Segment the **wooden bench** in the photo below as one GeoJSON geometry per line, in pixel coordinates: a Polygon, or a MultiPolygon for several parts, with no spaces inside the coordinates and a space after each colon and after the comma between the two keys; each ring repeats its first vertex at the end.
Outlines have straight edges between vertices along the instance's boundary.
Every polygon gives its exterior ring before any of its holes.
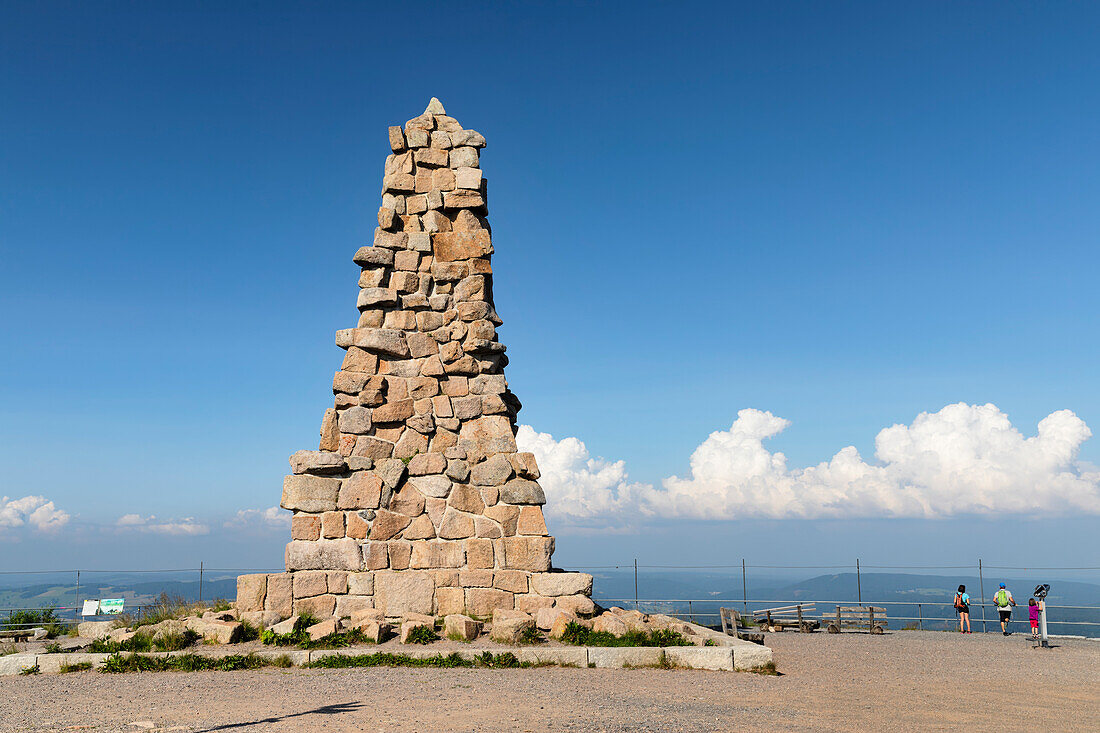
{"type": "Polygon", "coordinates": [[[45,629],[41,627],[27,627],[29,628],[12,629],[8,629],[0,631],[0,639],[10,639],[16,642],[29,640],[40,632],[39,636],[44,639],[45,633],[45,629]]]}
{"type": "Polygon", "coordinates": [[[772,631],[782,631],[788,628],[793,628],[805,633],[811,633],[820,627],[820,622],[815,618],[810,618],[810,613],[816,613],[814,602],[810,603],[779,607],[754,611],[753,615],[756,622],[772,631]]]}
{"type": "Polygon", "coordinates": [[[764,641],[764,633],[761,632],[751,631],[741,623],[741,617],[739,613],[736,609],[728,608],[720,608],[720,614],[722,625],[722,629],[725,634],[735,636],[736,638],[763,645],[764,641]]]}
{"type": "Polygon", "coordinates": [[[838,633],[846,629],[866,631],[872,634],[881,635],[888,626],[887,612],[885,608],[869,606],[865,607],[846,607],[838,606],[835,615],[822,616],[827,623],[827,633],[838,633]]]}

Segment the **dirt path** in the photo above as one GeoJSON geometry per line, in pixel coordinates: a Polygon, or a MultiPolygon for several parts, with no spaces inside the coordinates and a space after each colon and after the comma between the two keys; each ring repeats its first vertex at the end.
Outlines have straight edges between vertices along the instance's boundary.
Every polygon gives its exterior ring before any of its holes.
{"type": "Polygon", "coordinates": [[[1032,650],[1020,636],[903,632],[884,636],[768,634],[782,677],[691,671],[572,669],[486,670],[455,669],[275,670],[227,673],[152,673],[115,676],[92,672],[55,676],[0,678],[0,731],[86,730],[135,732],[150,728],[189,731],[520,731],[917,730],[1021,731],[1027,728],[1066,731],[1100,731],[1100,642],[1066,640],[1053,650],[1032,650]]]}

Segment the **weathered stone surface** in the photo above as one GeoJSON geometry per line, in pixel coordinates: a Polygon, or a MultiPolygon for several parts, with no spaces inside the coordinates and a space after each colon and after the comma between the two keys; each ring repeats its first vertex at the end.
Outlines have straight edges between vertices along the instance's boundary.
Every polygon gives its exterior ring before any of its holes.
{"type": "Polygon", "coordinates": [[[490,457],[481,463],[474,465],[471,471],[471,483],[487,486],[499,486],[505,484],[514,470],[506,454],[499,453],[490,457]]]}
{"type": "Polygon", "coordinates": [[[460,614],[451,614],[444,617],[444,634],[448,639],[467,641],[472,641],[478,637],[481,632],[482,624],[468,616],[460,614]]]}
{"type": "Polygon", "coordinates": [[[516,537],[506,537],[502,540],[505,550],[505,567],[509,569],[527,570],[534,572],[544,572],[550,569],[550,559],[553,549],[553,537],[516,537]]]}
{"type": "Polygon", "coordinates": [[[427,573],[415,571],[377,571],[375,575],[375,606],[388,617],[393,617],[408,613],[431,614],[433,606],[434,583],[427,573]]]}
{"type": "Polygon", "coordinates": [[[514,594],[494,588],[465,588],[467,613],[477,617],[491,617],[495,609],[514,609],[514,594]]]}
{"type": "Polygon", "coordinates": [[[336,596],[327,594],[294,600],[294,613],[301,615],[307,615],[317,618],[322,619],[333,616],[335,610],[336,596]]]}
{"type": "Polygon", "coordinates": [[[536,482],[526,479],[515,478],[503,485],[500,490],[500,501],[510,504],[527,504],[538,505],[545,504],[545,496],[543,490],[536,482]]]}
{"type": "MultiPolygon", "coordinates": [[[[480,230],[472,231],[462,231],[442,232],[431,235],[434,242],[434,254],[437,262],[451,262],[483,257],[492,253],[493,249],[489,233],[485,230],[480,230]]],[[[447,192],[445,196],[452,196],[452,202],[456,201],[457,192],[447,192]]]]}
{"type": "Polygon", "coordinates": [[[371,540],[380,541],[388,540],[395,537],[410,524],[411,520],[409,516],[381,509],[377,513],[370,530],[369,536],[371,540]]]}
{"type": "Polygon", "coordinates": [[[339,479],[327,478],[305,475],[291,475],[284,478],[281,506],[286,509],[316,513],[335,509],[341,483],[339,479]]]}
{"type": "Polygon", "coordinates": [[[611,612],[605,612],[594,619],[593,626],[593,631],[610,633],[616,636],[621,636],[627,633],[630,629],[626,622],[611,612]]]}
{"type": "Polygon", "coordinates": [[[459,432],[460,443],[469,444],[481,450],[485,454],[515,452],[516,446],[510,422],[506,416],[484,416],[477,419],[464,423],[459,432]]]}
{"type": "Polygon", "coordinates": [[[554,604],[554,599],[532,594],[517,594],[515,598],[516,609],[532,615],[537,614],[542,608],[551,608],[554,604]]]}
{"type": "Polygon", "coordinates": [[[491,540],[487,539],[468,539],[466,542],[466,561],[468,566],[472,568],[493,568],[495,564],[493,545],[491,540]]]}
{"type": "Polygon", "coordinates": [[[364,472],[360,472],[343,481],[338,494],[337,509],[377,509],[379,505],[383,485],[381,479],[375,474],[364,472]]]}
{"type": "Polygon", "coordinates": [[[374,328],[356,328],[342,330],[337,332],[336,342],[339,347],[345,348],[353,346],[387,356],[403,358],[409,356],[409,348],[402,332],[390,329],[374,328]]]}
{"type": "Polygon", "coordinates": [[[306,632],[311,641],[316,641],[330,635],[337,633],[339,629],[336,619],[329,619],[313,625],[306,628],[306,632]]]}
{"type": "Polygon", "coordinates": [[[588,647],[588,665],[600,668],[644,667],[660,665],[665,651],[661,648],[649,647],[588,647]]]}
{"type": "Polygon", "coordinates": [[[526,572],[517,570],[497,570],[494,574],[494,587],[518,594],[527,594],[530,586],[529,578],[530,574],[526,572]]]}
{"type": "Polygon", "coordinates": [[[263,611],[267,588],[267,574],[251,574],[238,576],[237,581],[237,598],[236,607],[238,611],[245,612],[263,611]]]}
{"type": "Polygon", "coordinates": [[[535,628],[535,620],[524,613],[523,617],[503,618],[498,621],[495,615],[490,634],[491,639],[500,643],[513,644],[519,643],[527,631],[535,628]]]}
{"type": "Polygon", "coordinates": [[[293,609],[292,579],[290,573],[269,574],[267,585],[267,594],[265,600],[265,614],[269,613],[281,618],[286,618],[292,615],[293,609]]]}
{"type": "Polygon", "coordinates": [[[545,523],[541,506],[522,506],[517,526],[517,534],[524,535],[548,535],[547,528],[545,523]]]}
{"type": "Polygon", "coordinates": [[[563,596],[580,594],[591,595],[594,577],[586,573],[566,572],[554,572],[552,573],[535,573],[530,576],[531,588],[533,592],[546,596],[563,596]]]}
{"type": "Polygon", "coordinates": [[[326,577],[326,573],[322,571],[302,571],[294,574],[292,578],[293,591],[295,599],[325,594],[328,590],[326,577]]]}
{"type": "Polygon", "coordinates": [[[77,624],[77,630],[78,634],[81,638],[92,639],[98,639],[107,637],[110,632],[115,626],[115,621],[86,621],[77,624]]]}
{"type": "Polygon", "coordinates": [[[339,473],[345,470],[347,466],[345,457],[336,452],[302,450],[295,453],[290,457],[291,470],[296,474],[322,474],[339,473]]]}
{"type": "Polygon", "coordinates": [[[572,595],[570,596],[559,596],[554,599],[554,603],[555,607],[572,612],[580,616],[590,616],[595,613],[596,608],[594,603],[591,598],[585,595],[572,595]]]}
{"type": "Polygon", "coordinates": [[[418,476],[409,478],[409,484],[414,487],[426,496],[438,498],[446,498],[451,491],[452,483],[446,476],[438,475],[430,476],[418,476]]]}
{"type": "Polygon", "coordinates": [[[330,540],[324,539],[311,542],[295,541],[288,543],[286,551],[286,570],[328,569],[357,571],[361,569],[362,558],[358,543],[352,538],[330,540]]]}

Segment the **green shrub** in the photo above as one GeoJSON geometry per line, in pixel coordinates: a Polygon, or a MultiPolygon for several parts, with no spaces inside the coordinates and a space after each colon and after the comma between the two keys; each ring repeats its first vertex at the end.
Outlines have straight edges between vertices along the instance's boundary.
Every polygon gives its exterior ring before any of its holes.
{"type": "Polygon", "coordinates": [[[40,674],[40,668],[37,663],[33,665],[26,667],[22,667],[20,670],[20,675],[25,676],[35,675],[40,674]]]}
{"type": "Polygon", "coordinates": [[[60,664],[59,672],[63,674],[67,673],[91,670],[93,666],[91,662],[63,663],[60,664]]]}
{"type": "Polygon", "coordinates": [[[242,621],[242,631],[239,640],[240,643],[248,642],[258,639],[260,635],[260,629],[246,621],[242,621]]]}
{"type": "Polygon", "coordinates": [[[694,645],[677,632],[665,629],[652,630],[647,632],[637,631],[629,631],[620,637],[605,631],[594,631],[573,620],[567,625],[561,638],[562,643],[584,646],[617,647],[652,647],[689,646],[694,645]]]}
{"type": "Polygon", "coordinates": [[[62,651],[60,643],[55,642],[45,645],[45,653],[51,654],[55,653],[59,653],[62,651]]]}
{"type": "Polygon", "coordinates": [[[13,629],[11,630],[25,629],[37,626],[45,628],[47,633],[47,638],[54,638],[70,634],[70,626],[57,617],[55,609],[49,608],[38,610],[28,609],[14,610],[10,611],[7,620],[0,623],[0,630],[13,629]]]}
{"type": "Polygon", "coordinates": [[[120,673],[146,671],[232,671],[246,669],[255,669],[272,666],[285,666],[275,660],[270,660],[253,654],[243,655],[233,655],[216,658],[187,653],[179,656],[167,657],[152,657],[139,654],[124,656],[117,654],[108,657],[102,670],[105,673],[120,673]]]}
{"type": "Polygon", "coordinates": [[[199,634],[188,628],[181,632],[166,632],[161,634],[154,639],[152,643],[152,647],[154,651],[162,652],[179,651],[194,645],[199,638],[199,634]]]}
{"type": "MultiPolygon", "coordinates": [[[[154,650],[153,634],[148,631],[137,632],[130,639],[120,642],[109,639],[96,639],[89,645],[87,650],[92,653],[100,653],[113,654],[121,651],[132,652],[148,652],[154,650]]],[[[161,651],[170,651],[173,649],[157,649],[161,651]]]]}
{"type": "Polygon", "coordinates": [[[421,644],[428,644],[438,640],[440,638],[433,629],[427,626],[415,626],[409,633],[406,639],[406,643],[421,644]]]}
{"type": "Polygon", "coordinates": [[[530,626],[523,629],[518,642],[525,645],[543,643],[545,639],[536,626],[530,626]]]}

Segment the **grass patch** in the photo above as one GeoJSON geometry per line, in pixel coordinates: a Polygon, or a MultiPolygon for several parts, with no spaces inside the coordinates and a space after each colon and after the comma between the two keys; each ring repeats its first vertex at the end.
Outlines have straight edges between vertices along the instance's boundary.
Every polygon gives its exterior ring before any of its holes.
{"type": "Polygon", "coordinates": [[[306,629],[318,622],[307,614],[302,614],[298,618],[290,632],[283,634],[277,633],[270,629],[262,631],[259,638],[264,645],[291,646],[310,642],[306,629]]]}
{"type": "Polygon", "coordinates": [[[371,641],[361,629],[355,628],[345,632],[339,632],[331,634],[316,640],[310,640],[306,630],[311,626],[317,623],[316,619],[306,615],[302,615],[296,620],[292,631],[284,634],[279,634],[269,629],[260,632],[255,630],[263,644],[277,646],[296,646],[302,649],[310,650],[342,648],[371,641]]]}
{"type": "Polygon", "coordinates": [[[258,639],[260,636],[261,630],[252,624],[246,621],[241,621],[241,634],[238,643],[242,643],[252,641],[258,639]]]}
{"type": "Polygon", "coordinates": [[[621,636],[615,636],[609,632],[593,631],[574,621],[567,625],[560,640],[564,643],[582,646],[613,647],[650,647],[693,646],[692,642],[686,639],[678,632],[662,629],[645,632],[637,631],[629,631],[621,636]]]}
{"type": "Polygon", "coordinates": [[[445,637],[449,640],[462,643],[471,643],[471,641],[456,633],[448,633],[445,637]]]}
{"type": "Polygon", "coordinates": [[[545,643],[545,638],[537,627],[532,626],[530,627],[526,627],[521,633],[518,643],[524,645],[531,645],[545,643]]]}
{"type": "Polygon", "coordinates": [[[19,674],[22,676],[39,675],[41,670],[37,663],[32,666],[22,667],[19,674]]]}
{"type": "Polygon", "coordinates": [[[766,676],[779,676],[774,660],[769,662],[749,670],[750,672],[766,676]]]}
{"type": "Polygon", "coordinates": [[[46,654],[61,653],[62,650],[60,643],[54,642],[46,645],[44,650],[46,654]]]}
{"type": "Polygon", "coordinates": [[[278,663],[282,659],[289,660],[284,656],[276,660],[270,659],[253,654],[241,655],[233,655],[217,658],[188,653],[183,655],[170,657],[154,657],[137,654],[125,656],[118,654],[108,657],[101,672],[106,673],[121,673],[155,671],[231,671],[253,669],[276,666],[288,666],[284,663],[278,663]]]}
{"type": "Polygon", "coordinates": [[[429,644],[440,639],[439,635],[435,633],[434,629],[427,626],[415,626],[409,633],[406,639],[406,643],[419,644],[429,644]]]}
{"type": "Polygon", "coordinates": [[[60,664],[59,671],[63,674],[91,670],[93,666],[91,662],[79,662],[70,664],[64,662],[60,664]]]}
{"type": "Polygon", "coordinates": [[[335,655],[327,656],[304,665],[309,668],[329,668],[386,667],[472,668],[523,668],[533,666],[529,663],[520,661],[511,651],[495,655],[487,651],[473,659],[466,659],[456,653],[445,656],[441,654],[425,658],[417,658],[402,654],[380,653],[357,655],[335,655]]]}
{"type": "Polygon", "coordinates": [[[171,596],[162,592],[156,603],[143,609],[139,615],[123,614],[119,616],[120,625],[136,629],[143,626],[154,625],[166,620],[179,619],[192,614],[203,608],[199,604],[189,602],[179,596],[171,596]]]}
{"type": "Polygon", "coordinates": [[[199,637],[197,633],[189,629],[181,632],[172,632],[164,633],[154,638],[148,631],[138,632],[128,640],[119,642],[108,639],[96,639],[88,647],[87,651],[94,653],[116,654],[120,652],[129,652],[140,653],[153,651],[162,652],[183,650],[195,644],[199,637]]]}

